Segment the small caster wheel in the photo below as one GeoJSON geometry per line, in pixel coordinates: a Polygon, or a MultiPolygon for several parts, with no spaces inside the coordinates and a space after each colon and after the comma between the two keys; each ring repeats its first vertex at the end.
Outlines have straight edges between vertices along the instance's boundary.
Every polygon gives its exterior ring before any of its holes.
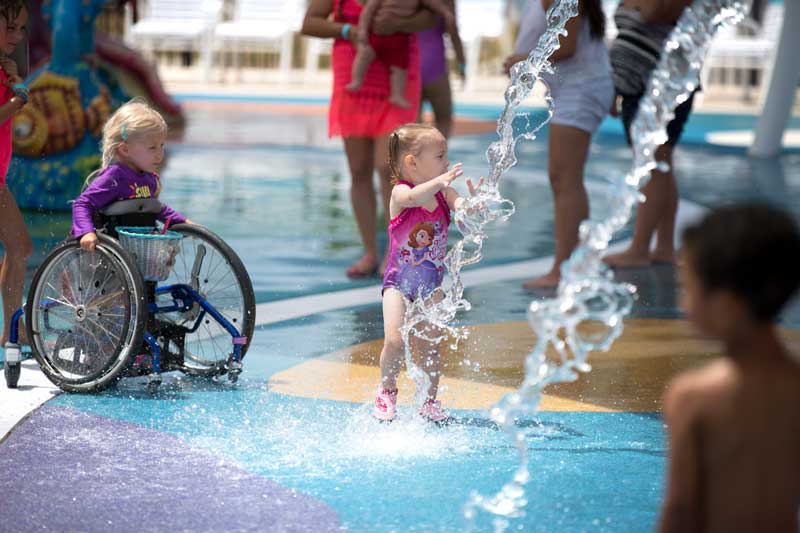
{"type": "Polygon", "coordinates": [[[148,393],[152,395],[156,394],[161,384],[162,380],[160,375],[156,374],[150,376],[146,385],[146,389],[148,393]]]}
{"type": "Polygon", "coordinates": [[[12,389],[17,388],[18,381],[21,373],[21,364],[18,362],[13,363],[11,362],[6,362],[4,366],[4,371],[6,383],[8,388],[12,389]]]}
{"type": "Polygon", "coordinates": [[[228,364],[228,378],[231,383],[237,383],[239,376],[242,372],[242,364],[239,362],[233,361],[228,364]]]}
{"type": "Polygon", "coordinates": [[[4,371],[6,382],[8,388],[17,388],[17,384],[21,373],[21,348],[19,344],[11,342],[7,342],[4,347],[4,371]]]}

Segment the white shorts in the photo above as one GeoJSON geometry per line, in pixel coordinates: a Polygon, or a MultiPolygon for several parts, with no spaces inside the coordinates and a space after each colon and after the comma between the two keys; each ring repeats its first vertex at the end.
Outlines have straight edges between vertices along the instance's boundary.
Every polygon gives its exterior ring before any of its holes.
{"type": "Polygon", "coordinates": [[[551,85],[551,95],[554,101],[554,114],[551,120],[552,124],[575,127],[591,134],[595,132],[609,111],[614,97],[614,88],[611,76],[607,77],[561,83],[551,85]]]}

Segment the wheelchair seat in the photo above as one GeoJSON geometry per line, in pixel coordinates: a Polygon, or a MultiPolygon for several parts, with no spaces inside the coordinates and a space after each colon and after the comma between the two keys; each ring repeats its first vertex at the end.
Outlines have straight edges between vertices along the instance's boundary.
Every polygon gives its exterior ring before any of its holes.
{"type": "Polygon", "coordinates": [[[154,226],[158,214],[164,205],[156,198],[138,198],[136,199],[122,200],[113,203],[96,213],[93,220],[95,227],[115,238],[119,237],[114,229],[119,226],[154,226]]]}

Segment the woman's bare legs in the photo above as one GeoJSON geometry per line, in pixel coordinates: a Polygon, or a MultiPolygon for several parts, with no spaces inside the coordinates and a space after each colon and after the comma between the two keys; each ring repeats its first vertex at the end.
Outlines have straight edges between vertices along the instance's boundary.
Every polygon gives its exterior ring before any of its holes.
{"type": "MultiPolygon", "coordinates": [[[[4,321],[2,335],[0,339],[0,347],[9,339],[11,317],[14,311],[21,307],[25,273],[25,264],[32,251],[32,242],[25,226],[22,215],[10,191],[5,187],[0,187],[0,239],[5,249],[5,256],[0,267],[0,292],[2,296],[4,321]]],[[[21,340],[26,343],[24,330],[20,329],[21,340]]]]}
{"type": "Polygon", "coordinates": [[[657,160],[666,162],[670,168],[663,192],[665,198],[664,203],[664,212],[656,228],[656,244],[650,255],[651,262],[676,264],[676,254],[674,244],[674,238],[676,218],[679,200],[676,178],[672,169],[673,161],[673,147],[669,145],[662,145],[656,152],[657,160]]]}
{"type": "Polygon", "coordinates": [[[607,255],[603,260],[610,266],[623,268],[648,266],[652,260],[674,262],[675,255],[673,238],[678,201],[677,183],[672,168],[672,158],[673,148],[669,145],[661,145],[656,152],[656,161],[665,162],[670,166],[667,172],[652,170],[650,181],[641,189],[647,200],[638,207],[632,242],[628,249],[620,253],[607,255]],[[656,247],[651,254],[650,245],[653,233],[657,231],[658,235],[656,247]]]}
{"type": "Polygon", "coordinates": [[[422,89],[422,98],[420,106],[420,123],[421,119],[422,102],[429,101],[432,107],[437,129],[448,139],[452,129],[453,114],[452,95],[448,74],[444,73],[439,79],[426,85],[422,89]]]}
{"type": "MultiPolygon", "coordinates": [[[[391,178],[391,173],[388,161],[389,154],[388,150],[389,142],[389,134],[375,139],[374,147],[375,167],[377,168],[380,182],[380,188],[383,205],[383,211],[386,223],[388,226],[389,218],[389,203],[391,196],[392,189],[391,178]]],[[[385,270],[388,257],[388,246],[378,270],[378,274],[382,277],[385,270]]]]}
{"type": "Polygon", "coordinates": [[[587,159],[592,134],[575,127],[551,124],[549,132],[548,157],[548,171],[554,198],[555,221],[554,225],[555,235],[555,247],[554,262],[549,272],[543,276],[524,282],[523,287],[527,289],[547,288],[557,286],[560,280],[560,269],[562,262],[568,259],[578,242],[579,224],[589,216],[589,206],[588,197],[583,180],[584,167],[587,159]]]}
{"type": "Polygon", "coordinates": [[[376,236],[376,211],[377,205],[373,180],[373,176],[375,165],[375,140],[370,138],[354,137],[344,138],[344,144],[351,175],[351,202],[365,251],[363,257],[348,268],[346,272],[349,277],[364,277],[374,273],[378,265],[378,258],[376,236]]]}

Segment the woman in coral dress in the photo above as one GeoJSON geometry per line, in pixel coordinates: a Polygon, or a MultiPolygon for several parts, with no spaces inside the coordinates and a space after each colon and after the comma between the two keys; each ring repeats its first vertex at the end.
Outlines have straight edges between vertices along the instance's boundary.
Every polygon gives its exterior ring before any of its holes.
{"type": "Polygon", "coordinates": [[[415,121],[421,93],[418,47],[414,33],[434,26],[437,19],[431,11],[423,9],[411,17],[376,16],[373,22],[373,31],[378,34],[411,33],[411,40],[408,75],[405,98],[411,105],[408,109],[390,104],[390,68],[378,60],[370,64],[363,85],[355,92],[345,89],[351,80],[352,64],[356,56],[357,25],[363,6],[356,0],[311,0],[303,24],[302,33],[309,36],[335,39],[332,53],[333,89],[329,113],[329,137],[342,136],[352,178],[351,201],[364,247],[364,256],[348,268],[347,273],[349,277],[362,277],[374,274],[380,265],[376,234],[376,219],[377,207],[373,176],[375,169],[379,171],[384,213],[388,213],[388,202],[391,188],[388,164],[388,135],[402,124],[415,121]]]}

